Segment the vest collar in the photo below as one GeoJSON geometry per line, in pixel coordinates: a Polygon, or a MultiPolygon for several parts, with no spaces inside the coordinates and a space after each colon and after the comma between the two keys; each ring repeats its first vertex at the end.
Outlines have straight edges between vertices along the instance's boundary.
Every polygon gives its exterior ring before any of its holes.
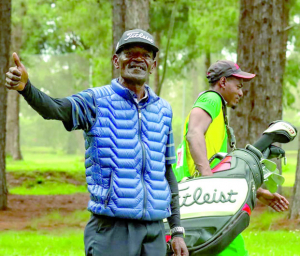
{"type": "MultiPolygon", "coordinates": [[[[121,85],[118,81],[118,79],[113,79],[111,82],[111,84],[113,91],[125,99],[130,101],[136,104],[132,95],[129,89],[121,85]]],[[[152,103],[158,100],[159,98],[148,85],[145,85],[145,89],[148,90],[148,98],[146,103],[145,104],[147,105],[152,103]]]]}

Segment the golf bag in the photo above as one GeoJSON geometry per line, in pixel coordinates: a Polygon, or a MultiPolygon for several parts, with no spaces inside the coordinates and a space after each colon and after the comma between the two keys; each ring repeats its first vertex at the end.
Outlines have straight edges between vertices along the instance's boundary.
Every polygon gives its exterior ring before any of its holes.
{"type": "MultiPolygon", "coordinates": [[[[222,159],[220,163],[212,169],[213,176],[201,177],[190,179],[179,183],[179,194],[181,218],[181,224],[185,229],[185,242],[191,256],[197,256],[216,255],[222,251],[249,225],[251,213],[255,206],[257,189],[267,180],[272,188],[276,190],[278,184],[283,184],[283,178],[276,171],[276,164],[267,159],[269,157],[280,157],[284,156],[284,150],[271,144],[275,142],[286,143],[293,140],[297,134],[297,129],[285,121],[274,121],[269,127],[258,141],[252,145],[247,145],[245,149],[236,149],[228,154],[217,154],[212,158],[216,158],[222,159]]],[[[171,255],[172,251],[170,241],[167,241],[168,249],[167,255],[171,255]]],[[[169,238],[169,229],[166,224],[165,227],[169,238]]]]}

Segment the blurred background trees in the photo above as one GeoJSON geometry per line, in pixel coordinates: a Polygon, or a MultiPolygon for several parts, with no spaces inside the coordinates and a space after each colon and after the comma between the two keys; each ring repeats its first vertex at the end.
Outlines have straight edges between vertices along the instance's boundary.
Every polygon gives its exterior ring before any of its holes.
{"type": "MultiPolygon", "coordinates": [[[[300,56],[299,50],[300,42],[300,0],[261,0],[257,1],[213,0],[196,1],[192,0],[84,0],[80,1],[70,0],[12,0],[12,7],[10,55],[14,50],[18,52],[28,70],[31,81],[34,85],[53,97],[64,97],[88,88],[108,84],[112,78],[119,74],[113,69],[111,61],[117,42],[125,30],[137,27],[147,30],[153,34],[160,51],[157,57],[158,66],[156,71],[150,78],[149,84],[159,95],[169,101],[173,109],[173,126],[175,145],[179,144],[182,138],[183,123],[199,93],[207,88],[206,71],[210,64],[219,59],[229,59],[238,62],[242,69],[258,74],[254,80],[245,84],[244,100],[239,108],[230,113],[232,125],[235,129],[239,147],[253,142],[271,121],[282,118],[300,127],[299,114],[299,92],[298,87],[300,76],[299,68],[300,56]]],[[[54,121],[45,121],[32,110],[22,98],[19,104],[19,93],[8,93],[6,153],[16,159],[22,159],[21,150],[25,151],[31,147],[46,147],[72,154],[78,154],[84,151],[82,132],[67,133],[61,123],[54,121]]],[[[287,145],[286,149],[297,150],[297,141],[287,145]]],[[[0,96],[4,98],[4,91],[0,96]]]]}
{"type": "MultiPolygon", "coordinates": [[[[299,1],[294,0],[277,2],[271,1],[259,1],[255,2],[230,0],[226,1],[208,0],[203,1],[181,0],[148,0],[138,1],[116,0],[55,1],[41,0],[13,0],[11,51],[19,52],[22,60],[29,70],[30,78],[35,85],[46,90],[53,97],[63,97],[93,86],[101,86],[110,82],[111,78],[117,76],[117,71],[112,68],[111,60],[117,41],[125,30],[135,27],[143,28],[153,34],[160,48],[157,71],[152,76],[149,82],[152,88],[171,103],[174,113],[173,127],[176,145],[181,141],[183,121],[200,91],[207,88],[206,71],[210,64],[219,59],[237,60],[241,67],[258,74],[257,78],[245,85],[245,97],[241,107],[231,114],[231,119],[236,129],[243,132],[237,134],[241,146],[248,142],[252,142],[271,120],[281,118],[283,111],[286,117],[292,117],[296,110],[296,99],[299,76],[297,71],[299,63],[299,33],[297,28],[299,24],[299,1]],[[172,12],[174,20],[174,25],[170,34],[172,12]],[[284,74],[285,63],[287,67],[284,74]]],[[[19,115],[21,125],[21,144],[26,147],[44,142],[41,129],[50,130],[53,135],[50,145],[68,151],[68,142],[63,143],[68,137],[60,124],[46,124],[22,102],[20,114],[16,115],[18,111],[18,94],[9,95],[9,111],[7,118],[7,153],[16,159],[21,158],[20,151],[12,146],[18,147],[18,129],[11,128],[17,126],[19,115]],[[28,132],[38,128],[38,133],[28,132]],[[55,138],[61,134],[63,138],[55,138]]],[[[72,150],[82,151],[80,144],[72,150]]],[[[290,145],[296,150],[296,142],[290,145]]]]}

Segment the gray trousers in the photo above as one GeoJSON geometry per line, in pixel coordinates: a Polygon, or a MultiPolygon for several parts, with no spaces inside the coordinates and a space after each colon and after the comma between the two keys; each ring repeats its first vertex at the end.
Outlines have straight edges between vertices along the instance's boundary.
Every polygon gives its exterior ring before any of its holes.
{"type": "Polygon", "coordinates": [[[96,215],[92,215],[85,229],[84,235],[85,251],[86,256],[166,256],[166,250],[165,233],[163,221],[144,221],[123,219],[103,216],[96,215]]]}

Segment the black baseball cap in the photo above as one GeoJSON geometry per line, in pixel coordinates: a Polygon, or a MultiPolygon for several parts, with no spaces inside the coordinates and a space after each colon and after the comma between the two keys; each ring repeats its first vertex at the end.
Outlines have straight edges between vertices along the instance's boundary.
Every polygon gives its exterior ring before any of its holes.
{"type": "Polygon", "coordinates": [[[213,83],[217,81],[222,77],[227,77],[232,76],[249,80],[255,77],[256,75],[254,74],[242,71],[239,66],[235,63],[231,61],[225,60],[220,60],[210,66],[207,72],[207,77],[209,81],[209,83],[213,83]]]}
{"type": "Polygon", "coordinates": [[[147,32],[143,30],[139,29],[135,29],[133,30],[129,30],[124,32],[121,38],[117,44],[115,53],[118,53],[122,51],[122,49],[125,45],[132,44],[143,44],[147,45],[151,47],[155,53],[159,51],[158,47],[155,44],[155,42],[153,36],[147,32]]]}

